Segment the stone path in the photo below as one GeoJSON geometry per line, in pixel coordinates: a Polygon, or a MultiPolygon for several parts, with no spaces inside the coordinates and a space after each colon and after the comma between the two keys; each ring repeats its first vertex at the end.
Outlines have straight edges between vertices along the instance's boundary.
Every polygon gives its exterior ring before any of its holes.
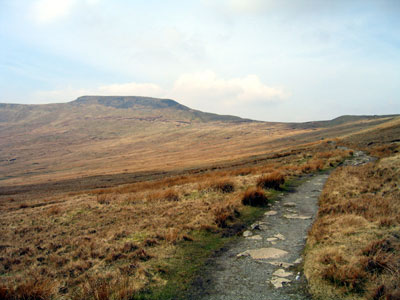
{"type": "MultiPolygon", "coordinates": [[[[307,232],[317,212],[318,198],[329,175],[329,173],[306,176],[305,182],[296,188],[295,192],[283,196],[281,200],[276,202],[260,221],[252,225],[244,234],[243,238],[221,254],[213,259],[206,267],[203,278],[198,280],[193,291],[190,295],[190,299],[236,300],[245,299],[295,300],[300,299],[311,299],[306,290],[306,280],[300,272],[301,255],[306,241],[307,232]]],[[[357,165],[372,160],[361,152],[356,152],[352,160],[347,161],[345,165],[357,165]]]]}

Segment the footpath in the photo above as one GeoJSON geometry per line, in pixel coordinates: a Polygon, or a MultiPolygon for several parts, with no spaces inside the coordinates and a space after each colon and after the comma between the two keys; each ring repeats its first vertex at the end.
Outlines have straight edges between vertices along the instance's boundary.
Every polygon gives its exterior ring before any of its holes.
{"type": "MultiPolygon", "coordinates": [[[[275,202],[265,214],[261,220],[251,225],[251,227],[243,233],[243,237],[209,262],[205,268],[203,277],[196,282],[196,286],[191,294],[189,299],[226,300],[250,299],[255,300],[261,299],[266,300],[288,300],[311,299],[307,293],[306,280],[301,271],[301,255],[305,245],[308,231],[316,215],[318,208],[318,198],[330,173],[320,173],[307,176],[302,184],[296,187],[294,191],[282,196],[281,200],[275,202]]],[[[373,160],[360,151],[356,151],[352,159],[346,161],[344,165],[358,165],[373,160]]]]}

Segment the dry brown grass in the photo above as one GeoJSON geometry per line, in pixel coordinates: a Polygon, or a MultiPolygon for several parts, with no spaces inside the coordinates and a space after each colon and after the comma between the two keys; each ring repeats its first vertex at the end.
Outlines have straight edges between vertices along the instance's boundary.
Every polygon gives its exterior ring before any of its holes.
{"type": "Polygon", "coordinates": [[[211,188],[217,191],[219,191],[223,193],[230,193],[234,192],[235,188],[235,184],[231,179],[227,178],[219,180],[218,180],[215,182],[211,183],[211,188]]]}
{"type": "Polygon", "coordinates": [[[302,172],[307,173],[309,173],[322,170],[324,166],[324,161],[321,159],[318,159],[310,161],[303,165],[301,167],[302,172]]]}
{"type": "Polygon", "coordinates": [[[257,181],[257,186],[264,189],[276,189],[276,190],[280,189],[280,185],[281,185],[285,182],[285,178],[283,174],[279,172],[272,172],[274,173],[267,174],[260,177],[257,181]]]}
{"type": "MultiPolygon", "coordinates": [[[[52,126],[47,129],[45,139],[41,129],[24,131],[25,126],[16,129],[15,134],[7,132],[0,141],[0,154],[7,158],[18,152],[18,159],[4,166],[0,164],[0,173],[8,176],[2,178],[4,183],[11,184],[42,183],[55,180],[72,179],[79,177],[111,174],[145,172],[157,170],[172,170],[204,166],[225,161],[239,160],[254,155],[278,152],[274,158],[278,158],[285,148],[298,144],[298,140],[280,141],[282,137],[294,137],[306,133],[315,133],[310,129],[293,129],[285,124],[272,124],[257,122],[233,123],[217,122],[201,123],[188,121],[193,124],[178,127],[172,119],[161,122],[149,122],[118,116],[109,115],[119,111],[115,110],[111,112],[102,111],[108,115],[100,126],[89,116],[93,113],[88,111],[84,118],[78,117],[74,124],[66,127],[68,138],[64,134],[62,143],[46,141],[50,135],[57,140],[61,134],[52,126]],[[30,144],[29,149],[20,147],[25,144],[30,144]],[[93,136],[100,137],[94,141],[93,136]],[[270,134],[264,134],[266,129],[270,134]],[[45,153],[44,157],[38,153],[45,153]]],[[[318,140],[315,136],[306,137],[306,142],[318,140]]],[[[8,130],[19,125],[15,124],[8,126],[8,130]]]]}
{"type": "MultiPolygon", "coordinates": [[[[273,159],[283,158],[290,153],[290,148],[300,145],[363,131],[374,128],[380,123],[390,123],[388,119],[352,121],[346,124],[334,124],[318,127],[318,123],[295,126],[283,123],[249,122],[228,122],[222,121],[202,122],[189,117],[182,111],[111,109],[95,105],[75,107],[63,104],[57,108],[53,107],[50,111],[44,106],[32,107],[28,110],[22,109],[24,118],[9,119],[0,129],[0,156],[4,158],[0,168],[2,185],[34,184],[80,178],[81,183],[85,177],[109,175],[125,177],[119,184],[126,182],[139,172],[143,173],[191,168],[242,160],[249,157],[270,155],[273,159]],[[37,123],[37,114],[43,114],[37,123]]],[[[18,115],[14,109],[2,111],[5,116],[18,115]]],[[[96,178],[92,180],[103,182],[102,178],[96,178]]],[[[108,182],[104,181],[105,185],[111,186],[108,182]]]]}
{"type": "Polygon", "coordinates": [[[400,145],[397,143],[393,143],[391,144],[378,145],[376,146],[370,147],[369,152],[370,152],[372,156],[383,158],[384,157],[388,157],[394,154],[399,152],[400,148],[400,145]]]}
{"type": "Polygon", "coordinates": [[[312,293],[319,299],[398,299],[400,280],[400,237],[399,233],[400,225],[400,155],[397,154],[363,166],[338,168],[330,177],[321,195],[318,217],[309,234],[305,257],[305,273],[309,280],[312,293]]]}
{"type": "Polygon", "coordinates": [[[256,206],[266,206],[268,203],[268,199],[265,195],[263,190],[259,188],[256,188],[252,187],[252,188],[247,189],[244,193],[242,197],[242,203],[243,205],[256,206]]]}
{"type": "MultiPolygon", "coordinates": [[[[72,193],[42,198],[40,193],[37,198],[7,197],[1,208],[0,261],[0,293],[14,295],[23,288],[31,274],[38,274],[39,278],[48,285],[48,289],[42,288],[56,298],[65,297],[75,299],[127,299],[127,295],[131,295],[153,286],[161,286],[166,285],[156,264],[174,256],[180,241],[191,243],[194,239],[193,232],[204,230],[224,234],[238,232],[232,230],[243,208],[242,199],[254,205],[265,204],[267,193],[261,189],[247,190],[255,187],[260,176],[276,171],[286,177],[301,175],[305,156],[312,161],[320,152],[335,151],[330,145],[322,142],[310,145],[301,150],[290,152],[276,158],[237,165],[230,168],[199,173],[188,173],[183,175],[101,189],[82,191],[77,190],[72,193]]],[[[347,153],[338,151],[337,155],[343,159],[347,153]]],[[[332,157],[323,160],[326,166],[332,157]]]]}
{"type": "Polygon", "coordinates": [[[10,282],[6,285],[0,285],[0,299],[7,300],[44,300],[51,299],[55,291],[55,287],[53,282],[49,278],[45,279],[41,277],[36,274],[31,274],[30,278],[14,287],[10,282]]]}

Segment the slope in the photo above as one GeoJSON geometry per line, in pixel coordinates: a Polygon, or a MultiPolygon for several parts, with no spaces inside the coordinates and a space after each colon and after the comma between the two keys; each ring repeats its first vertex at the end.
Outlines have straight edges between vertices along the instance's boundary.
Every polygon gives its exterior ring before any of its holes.
{"type": "Polygon", "coordinates": [[[392,118],[366,118],[333,126],[304,126],[300,124],[260,122],[248,120],[232,116],[223,116],[194,110],[180,104],[174,100],[143,97],[127,97],[83,96],[72,102],[59,104],[35,105],[0,104],[0,181],[2,185],[37,183],[108,174],[130,174],[146,171],[166,171],[211,164],[218,162],[235,160],[279,151],[300,143],[305,143],[354,132],[385,122],[392,118]]]}

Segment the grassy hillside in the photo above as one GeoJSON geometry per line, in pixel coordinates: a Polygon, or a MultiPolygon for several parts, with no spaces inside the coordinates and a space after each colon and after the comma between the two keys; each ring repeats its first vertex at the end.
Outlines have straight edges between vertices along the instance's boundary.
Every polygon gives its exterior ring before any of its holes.
{"type": "Polygon", "coordinates": [[[0,298],[9,299],[16,297],[29,299],[35,295],[39,299],[65,298],[80,299],[177,299],[190,285],[199,268],[211,254],[244,230],[244,226],[263,213],[265,204],[276,199],[277,191],[270,187],[285,189],[284,184],[299,175],[313,172],[336,165],[350,155],[350,151],[335,149],[335,144],[324,141],[308,145],[301,150],[290,151],[249,165],[233,166],[224,170],[210,170],[200,173],[189,173],[106,188],[90,190],[81,189],[78,184],[63,193],[48,194],[43,198],[40,189],[24,198],[13,195],[0,196],[1,231],[0,240],[0,298]],[[248,206],[255,198],[255,192],[258,207],[248,206]]]}
{"type": "Polygon", "coordinates": [[[369,128],[378,124],[386,122],[391,118],[365,118],[338,125],[326,126],[260,122],[251,121],[231,116],[222,116],[193,110],[172,100],[140,97],[112,97],[86,96],[69,103],[41,105],[26,105],[4,104],[0,105],[0,183],[4,186],[35,183],[51,182],[80,177],[119,174],[127,174],[131,176],[139,172],[156,172],[190,168],[241,159],[247,157],[282,151],[295,145],[338,136],[369,128]]]}

